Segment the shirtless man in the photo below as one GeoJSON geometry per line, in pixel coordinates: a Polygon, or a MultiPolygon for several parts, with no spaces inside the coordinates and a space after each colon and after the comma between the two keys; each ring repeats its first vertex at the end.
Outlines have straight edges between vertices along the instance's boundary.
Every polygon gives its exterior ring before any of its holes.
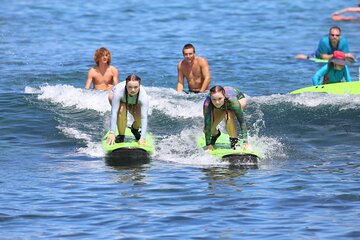
{"type": "Polygon", "coordinates": [[[93,85],[93,89],[98,90],[105,90],[109,91],[108,99],[111,105],[113,94],[112,87],[118,84],[118,71],[116,67],[110,65],[111,61],[111,52],[106,48],[103,47],[96,50],[94,54],[94,60],[96,63],[95,67],[90,68],[85,86],[86,89],[90,89],[92,83],[93,85]]]}
{"type": "Polygon", "coordinates": [[[203,92],[209,89],[210,79],[210,72],[208,63],[206,59],[202,57],[195,56],[195,47],[191,44],[186,44],[183,48],[183,52],[184,60],[179,61],[177,68],[178,70],[178,75],[177,92],[182,92],[184,89],[184,78],[186,77],[188,83],[189,91],[196,93],[203,92]]]}

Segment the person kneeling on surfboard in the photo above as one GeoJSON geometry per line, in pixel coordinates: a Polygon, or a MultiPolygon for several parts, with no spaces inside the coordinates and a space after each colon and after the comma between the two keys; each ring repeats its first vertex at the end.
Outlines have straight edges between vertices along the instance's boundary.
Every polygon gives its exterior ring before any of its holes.
{"type": "Polygon", "coordinates": [[[215,86],[210,89],[210,94],[205,100],[203,105],[204,125],[204,130],[207,150],[210,151],[214,150],[214,146],[218,138],[221,134],[220,130],[216,128],[224,118],[226,122],[226,128],[230,137],[229,140],[230,140],[231,148],[236,149],[236,145],[240,139],[237,136],[237,129],[235,120],[235,116],[239,123],[241,129],[241,133],[243,141],[243,149],[247,150],[249,146],[247,140],[247,128],[246,123],[244,117],[244,110],[246,106],[246,99],[244,95],[237,88],[227,87],[215,86]]]}
{"type": "Polygon", "coordinates": [[[334,51],[333,56],[329,61],[329,62],[316,72],[312,78],[313,83],[314,87],[322,84],[326,84],[342,82],[344,79],[346,83],[352,81],[348,67],[345,65],[350,65],[350,61],[347,60],[343,51],[334,51]]]}
{"type": "Polygon", "coordinates": [[[134,121],[131,127],[131,131],[139,144],[143,145],[147,142],[145,141],[147,128],[148,107],[149,109],[148,97],[145,90],[141,85],[141,81],[140,77],[134,74],[132,74],[127,77],[125,82],[122,82],[116,85],[113,90],[114,94],[112,102],[111,118],[110,129],[110,133],[107,139],[107,143],[111,144],[124,142],[125,135],[125,131],[127,124],[127,112],[131,113],[134,118],[134,121]],[[116,127],[118,128],[119,135],[115,137],[116,127]],[[140,126],[142,128],[140,134],[139,130],[140,126]]]}

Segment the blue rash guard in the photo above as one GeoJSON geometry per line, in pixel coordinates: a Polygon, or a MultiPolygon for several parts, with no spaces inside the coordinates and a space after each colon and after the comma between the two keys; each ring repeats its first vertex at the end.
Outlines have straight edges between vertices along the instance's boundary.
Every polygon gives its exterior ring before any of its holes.
{"type": "Polygon", "coordinates": [[[338,44],[336,48],[334,48],[331,46],[330,39],[328,35],[325,35],[320,41],[317,49],[315,54],[316,56],[316,58],[321,58],[320,55],[321,54],[333,54],[334,51],[337,50],[341,51],[345,53],[349,53],[348,41],[347,40],[345,37],[341,36],[339,40],[338,44]]]}
{"type": "Polygon", "coordinates": [[[352,82],[348,67],[345,64],[342,70],[337,70],[332,66],[328,65],[331,63],[328,63],[325,65],[316,72],[312,78],[313,84],[315,86],[317,86],[323,84],[323,79],[321,78],[327,74],[328,76],[328,83],[336,83],[341,82],[345,79],[345,82],[352,82]]]}
{"type": "MultiPolygon", "coordinates": [[[[117,125],[117,120],[120,103],[126,103],[125,89],[126,83],[125,81],[117,84],[113,89],[114,94],[113,96],[112,103],[111,118],[110,131],[111,133],[115,133],[117,125]]],[[[141,120],[141,138],[144,139],[146,138],[147,125],[147,121],[149,105],[148,97],[146,92],[144,88],[140,85],[140,90],[138,94],[138,104],[140,104],[141,120]]],[[[132,96],[128,95],[128,104],[127,109],[130,105],[134,105],[136,104],[137,94],[136,96],[132,96]]]]}
{"type": "MultiPolygon", "coordinates": [[[[239,91],[235,88],[229,87],[224,87],[225,91],[225,101],[224,105],[219,109],[226,111],[230,110],[234,112],[239,123],[241,130],[241,137],[246,144],[247,140],[247,128],[243,112],[240,105],[239,100],[246,97],[239,91]]],[[[204,125],[205,138],[206,142],[206,146],[210,145],[211,139],[211,128],[213,123],[212,112],[215,107],[212,103],[209,95],[205,100],[203,105],[204,125]]]]}

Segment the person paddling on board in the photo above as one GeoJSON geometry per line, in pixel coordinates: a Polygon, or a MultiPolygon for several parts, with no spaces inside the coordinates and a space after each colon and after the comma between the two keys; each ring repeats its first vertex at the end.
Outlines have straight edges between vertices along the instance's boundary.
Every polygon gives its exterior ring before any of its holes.
{"type": "Polygon", "coordinates": [[[350,62],[346,59],[346,55],[343,52],[339,51],[334,51],[333,56],[329,61],[329,62],[316,72],[312,78],[313,83],[314,87],[322,84],[328,84],[342,82],[343,80],[346,82],[350,82],[352,81],[348,67],[345,65],[350,65],[350,62]]]}
{"type": "Polygon", "coordinates": [[[350,16],[338,16],[345,13],[350,13],[354,12],[355,13],[359,13],[360,15],[360,4],[358,4],[358,7],[351,7],[343,9],[339,11],[333,13],[332,15],[332,19],[336,21],[345,20],[360,20],[360,17],[350,16]]]}
{"type": "Polygon", "coordinates": [[[184,78],[186,77],[188,85],[189,91],[195,93],[200,93],[208,90],[211,79],[210,74],[209,65],[206,59],[202,57],[195,56],[195,47],[191,44],[186,44],[183,48],[183,52],[184,60],[180,61],[179,62],[177,67],[178,71],[178,75],[177,92],[181,92],[184,91],[184,78]]]}
{"type": "Polygon", "coordinates": [[[236,145],[239,139],[237,135],[237,129],[235,120],[235,116],[241,129],[241,137],[243,141],[242,149],[247,150],[249,147],[247,140],[247,127],[244,116],[244,110],[246,107],[246,99],[243,93],[241,93],[238,89],[231,87],[214,86],[210,90],[210,94],[206,98],[203,105],[204,125],[204,129],[206,145],[206,150],[210,151],[214,150],[214,146],[218,138],[221,134],[220,130],[216,128],[224,118],[227,131],[230,137],[230,144],[232,149],[236,149],[236,145]]]}
{"type": "Polygon", "coordinates": [[[131,127],[131,131],[136,139],[140,145],[144,145],[146,141],[147,122],[149,105],[148,96],[145,90],[141,85],[141,81],[140,77],[134,74],[132,74],[127,77],[125,82],[122,82],[116,85],[113,90],[114,94],[112,104],[111,114],[110,133],[107,139],[107,143],[111,144],[124,142],[125,135],[125,131],[127,124],[127,111],[134,117],[134,121],[131,127]],[[115,137],[116,127],[118,128],[119,135],[115,137]],[[138,131],[141,126],[141,133],[138,131]]]}
{"type": "Polygon", "coordinates": [[[318,47],[315,53],[313,54],[306,55],[302,54],[299,54],[294,58],[301,59],[317,58],[322,59],[331,59],[333,56],[333,52],[337,50],[344,52],[346,57],[356,61],[356,58],[350,53],[349,52],[349,48],[347,39],[343,36],[341,36],[341,31],[340,27],[334,26],[329,29],[329,34],[321,39],[318,45],[318,47]]]}
{"type": "Polygon", "coordinates": [[[106,47],[101,47],[95,51],[94,56],[94,61],[96,62],[96,66],[89,69],[88,74],[87,80],[85,84],[85,89],[90,89],[92,84],[95,90],[108,90],[109,93],[108,97],[110,104],[113,96],[113,92],[111,91],[112,87],[118,84],[118,78],[119,74],[117,68],[111,65],[110,65],[112,57],[111,58],[111,53],[106,47]]]}

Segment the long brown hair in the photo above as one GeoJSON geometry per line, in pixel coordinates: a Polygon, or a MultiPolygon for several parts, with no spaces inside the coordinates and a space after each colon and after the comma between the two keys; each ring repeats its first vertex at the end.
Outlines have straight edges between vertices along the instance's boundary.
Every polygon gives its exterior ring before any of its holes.
{"type": "Polygon", "coordinates": [[[129,75],[128,75],[126,79],[126,83],[128,83],[130,81],[138,81],[140,85],[141,81],[141,79],[138,75],[134,74],[131,74],[129,75]]]}
{"type": "Polygon", "coordinates": [[[216,93],[219,92],[221,92],[225,97],[225,90],[222,86],[216,85],[217,86],[213,86],[210,90],[210,96],[211,96],[216,93]]]}
{"type": "MultiPolygon", "coordinates": [[[[225,98],[224,101],[226,116],[227,120],[229,118],[228,115],[228,99],[225,94],[225,90],[222,86],[216,85],[217,86],[213,86],[210,90],[210,97],[214,94],[220,92],[224,95],[225,98]]],[[[214,106],[211,100],[210,98],[210,100],[212,108],[212,114],[214,117],[213,108],[214,110],[214,106]]]]}
{"type": "Polygon", "coordinates": [[[126,79],[125,92],[126,106],[126,110],[128,106],[128,96],[127,83],[131,81],[138,81],[139,83],[139,91],[136,97],[135,107],[137,105],[140,92],[140,89],[141,79],[138,75],[134,74],[129,74],[131,75],[128,75],[126,79]]]}

